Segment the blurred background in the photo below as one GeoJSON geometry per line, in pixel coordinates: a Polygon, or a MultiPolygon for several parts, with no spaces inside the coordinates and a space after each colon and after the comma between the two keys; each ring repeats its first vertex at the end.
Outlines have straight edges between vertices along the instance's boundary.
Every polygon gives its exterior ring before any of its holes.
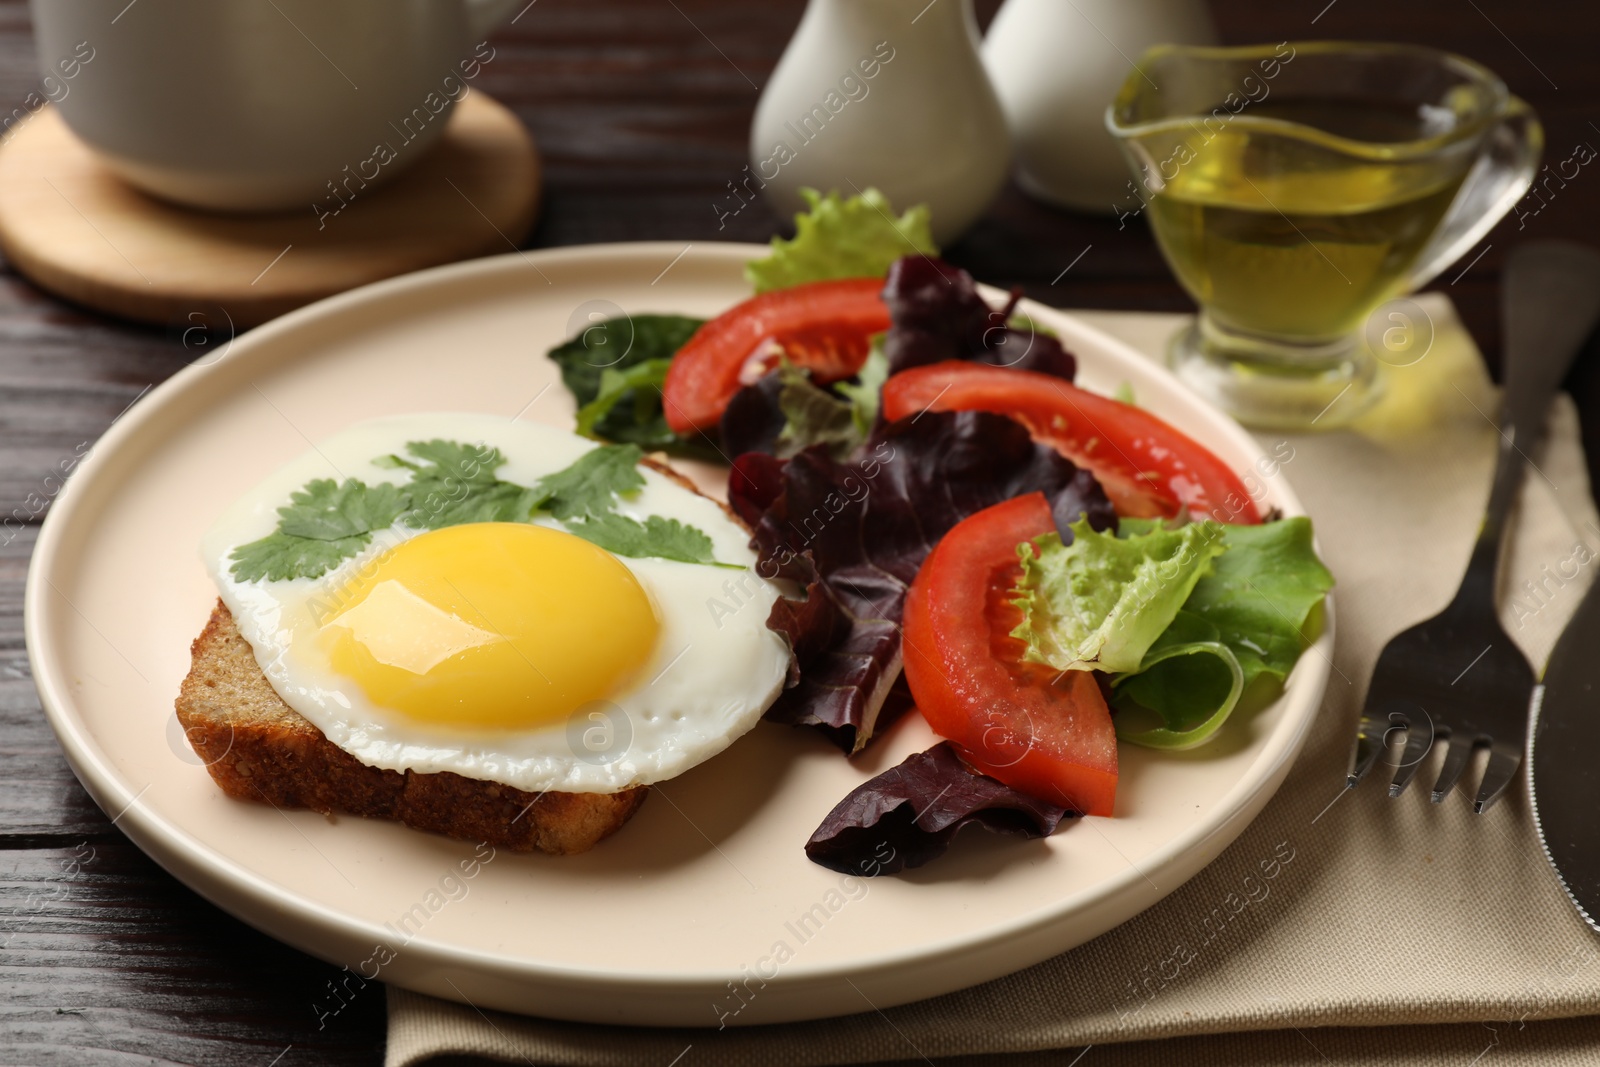
{"type": "MultiPolygon", "coordinates": [[[[545,166],[545,201],[529,247],[608,241],[663,239],[765,240],[789,225],[760,200],[718,225],[717,209],[748,162],[750,122],[760,92],[805,8],[802,0],[766,0],[758,5],[712,0],[538,0],[490,38],[498,53],[475,84],[517,112],[535,135],[545,166]]],[[[1224,44],[1328,38],[1409,41],[1460,53],[1490,67],[1538,111],[1547,131],[1546,163],[1565,159],[1579,140],[1600,146],[1600,65],[1593,62],[1595,9],[1583,0],[1332,0],[1225,0],[1210,5],[1224,44]]],[[[1012,182],[980,223],[948,252],[951,259],[996,286],[1023,284],[1029,296],[1060,306],[1192,311],[1168,273],[1142,221],[1090,217],[1043,206],[1025,196],[1012,182]],[[1058,285],[1047,285],[1088,243],[1094,246],[1058,285]]],[[[1508,218],[1486,242],[1495,246],[1453,287],[1451,270],[1434,287],[1447,288],[1485,351],[1496,348],[1495,271],[1511,237],[1592,236],[1600,229],[1600,176],[1584,172],[1533,217],[1508,218]]],[[[37,84],[24,2],[9,0],[0,9],[0,98],[19,100],[37,84]]],[[[1000,6],[999,0],[976,0],[979,24],[986,27],[1000,6]]]]}

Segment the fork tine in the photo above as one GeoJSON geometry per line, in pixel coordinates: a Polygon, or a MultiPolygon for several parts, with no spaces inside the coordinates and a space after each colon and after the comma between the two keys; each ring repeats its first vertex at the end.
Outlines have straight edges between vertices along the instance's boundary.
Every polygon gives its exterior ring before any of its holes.
{"type": "Polygon", "coordinates": [[[1394,727],[1386,720],[1363,714],[1359,721],[1355,743],[1352,749],[1347,776],[1347,788],[1353,787],[1364,778],[1387,748],[1386,737],[1394,727]]]}
{"type": "Polygon", "coordinates": [[[1522,759],[1522,750],[1499,742],[1491,744],[1489,761],[1473,806],[1475,813],[1482,814],[1497,801],[1511,781],[1519,767],[1522,759]]]}
{"type": "Polygon", "coordinates": [[[1434,738],[1434,732],[1430,724],[1427,729],[1423,729],[1420,724],[1413,723],[1406,731],[1406,739],[1399,766],[1388,789],[1390,798],[1396,798],[1402,795],[1414,777],[1432,746],[1434,738]]]}
{"type": "Polygon", "coordinates": [[[1471,759],[1475,746],[1476,738],[1467,734],[1453,736],[1440,729],[1439,734],[1442,739],[1448,739],[1446,757],[1440,773],[1432,789],[1431,799],[1434,804],[1441,803],[1453,790],[1471,759]]]}

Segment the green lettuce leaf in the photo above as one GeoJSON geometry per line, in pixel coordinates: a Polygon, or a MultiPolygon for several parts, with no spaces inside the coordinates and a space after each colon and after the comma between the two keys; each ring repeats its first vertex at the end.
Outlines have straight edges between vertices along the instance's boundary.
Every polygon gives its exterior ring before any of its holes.
{"type": "Polygon", "coordinates": [[[637,444],[649,450],[696,452],[703,447],[671,431],[662,410],[661,387],[672,358],[705,320],[677,315],[643,314],[609,319],[591,325],[579,335],[548,351],[549,358],[560,367],[563,381],[578,405],[579,432],[600,440],[637,444]]]}
{"type": "Polygon", "coordinates": [[[869,355],[855,381],[836,382],[829,388],[812,383],[809,371],[783,361],[778,370],[781,384],[777,405],[786,420],[775,441],[775,453],[781,458],[788,458],[813,445],[824,445],[835,459],[842,460],[856,450],[870,434],[877,419],[882,387],[888,376],[888,363],[880,334],[873,338],[869,355]]]}
{"type": "MultiPolygon", "coordinates": [[[[1333,585],[1333,578],[1312,550],[1312,523],[1302,516],[1259,525],[1221,526],[1224,551],[1208,574],[1198,580],[1174,623],[1146,655],[1140,666],[1113,679],[1113,703],[1120,708],[1139,706],[1157,714],[1164,726],[1156,730],[1126,733],[1119,720],[1119,736],[1137,743],[1166,748],[1189,748],[1211,737],[1232,711],[1242,693],[1263,675],[1282,683],[1310,640],[1307,628],[1311,614],[1333,585]]],[[[1153,520],[1122,519],[1118,532],[1135,539],[1160,526],[1153,520]]]]}
{"type": "Polygon", "coordinates": [[[811,446],[824,444],[835,459],[845,458],[864,438],[857,426],[852,403],[832,390],[813,383],[807,370],[785,362],[779,369],[781,387],[778,398],[779,409],[786,420],[775,442],[776,455],[786,459],[811,446]]]}
{"type": "Polygon", "coordinates": [[[576,430],[579,434],[596,439],[635,444],[654,449],[669,448],[680,440],[667,424],[662,405],[662,387],[671,364],[671,358],[644,360],[624,369],[606,368],[601,373],[598,392],[594,399],[578,409],[576,430]]]}
{"type": "Polygon", "coordinates": [[[1225,526],[1224,543],[1231,549],[1217,563],[1214,573],[1197,586],[1185,607],[1217,627],[1223,641],[1233,649],[1243,668],[1247,686],[1263,673],[1283,681],[1309,642],[1305,631],[1310,614],[1332,588],[1335,579],[1318,558],[1312,546],[1313,531],[1309,518],[1301,516],[1264,524],[1225,526]]]}
{"type": "Polygon", "coordinates": [[[925,204],[912,207],[897,218],[887,198],[873,187],[845,200],[834,190],[824,196],[814,189],[800,189],[809,209],[795,216],[796,236],[792,239],[773,238],[769,255],[746,265],[745,276],[758,293],[826,279],[883,276],[896,260],[907,254],[939,255],[929,227],[929,210],[925,204]]]}
{"type": "Polygon", "coordinates": [[[1118,737],[1148,747],[1175,749],[1192,748],[1210,739],[1230,716],[1245,687],[1244,671],[1233,651],[1221,639],[1217,628],[1198,615],[1180,609],[1173,622],[1149,650],[1136,672],[1120,675],[1113,680],[1112,704],[1122,712],[1136,706],[1155,712],[1163,723],[1160,727],[1142,730],[1126,726],[1127,716],[1118,716],[1118,737]]]}
{"type": "Polygon", "coordinates": [[[1060,335],[1058,331],[1022,313],[1018,312],[1013,314],[1006,324],[1013,329],[1021,332],[1042,335],[1060,340],[1060,335]]]}
{"type": "Polygon", "coordinates": [[[1173,530],[1158,527],[1129,537],[1095,531],[1083,519],[1071,526],[1072,544],[1064,544],[1056,532],[1019,547],[1024,569],[1012,600],[1025,616],[1011,634],[1026,643],[1025,658],[1057,669],[1099,670],[1111,674],[1136,671],[1151,647],[1169,626],[1199,580],[1224,550],[1219,524],[1207,522],[1189,524],[1173,530]]]}
{"type": "Polygon", "coordinates": [[[882,387],[889,376],[889,364],[884,345],[885,334],[876,334],[871,340],[868,357],[853,383],[848,381],[836,383],[833,388],[850,402],[852,417],[859,439],[864,441],[875,424],[880,408],[882,387]]]}

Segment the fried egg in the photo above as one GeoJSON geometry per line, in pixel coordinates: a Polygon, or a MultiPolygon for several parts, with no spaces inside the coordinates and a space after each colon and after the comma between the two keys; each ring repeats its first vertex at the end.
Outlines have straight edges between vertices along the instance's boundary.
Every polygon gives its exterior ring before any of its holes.
{"type": "Polygon", "coordinates": [[[339,747],[367,765],[396,771],[451,772],[529,791],[612,792],[668,779],[719,753],[753,726],[782,689],[789,662],[788,646],[764,624],[780,591],[757,575],[747,534],[718,504],[643,466],[644,488],[617,499],[616,513],[643,523],[651,516],[677,520],[708,535],[718,566],[616,555],[582,539],[542,512],[531,522],[475,522],[424,531],[397,522],[373,533],[369,544],[318,578],[241,580],[232,570],[234,549],[272,534],[291,495],[316,478],[404,486],[412,472],[376,461],[405,453],[408,442],[438,439],[494,447],[507,459],[493,474],[523,487],[568,467],[597,444],[552,427],[481,415],[419,414],[364,421],[322,442],[244,494],[216,523],[201,542],[202,560],[274,691],[339,747]]]}

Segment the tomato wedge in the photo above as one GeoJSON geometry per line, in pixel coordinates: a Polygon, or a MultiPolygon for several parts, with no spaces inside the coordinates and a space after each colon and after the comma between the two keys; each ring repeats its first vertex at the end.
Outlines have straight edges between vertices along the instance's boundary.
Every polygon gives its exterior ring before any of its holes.
{"type": "Polygon", "coordinates": [[[1095,474],[1120,515],[1135,517],[1173,517],[1185,509],[1195,518],[1211,518],[1225,523],[1256,524],[1261,518],[1249,491],[1239,477],[1209,450],[1155,416],[1136,407],[1082,389],[1056,377],[1035,372],[950,361],[906,370],[889,378],[882,392],[883,416],[892,421],[923,411],[980,410],[1006,415],[1024,424],[1032,435],[1095,474]]]}
{"type": "Polygon", "coordinates": [[[1009,591],[1020,574],[1017,545],[1055,529],[1050,506],[1042,492],[1018,497],[973,514],[952,528],[929,554],[910,588],[903,615],[904,672],[920,712],[936,732],[958,744],[973,767],[1033,796],[1090,815],[1111,815],[1118,773],[1116,737],[1110,714],[1095,677],[1088,671],[1056,672],[1043,666],[1021,663],[1022,643],[1008,635],[1021,619],[1021,611],[1009,602],[1009,591]]]}
{"type": "Polygon", "coordinates": [[[774,367],[780,354],[793,363],[811,370],[815,380],[824,383],[854,376],[868,357],[871,337],[890,328],[890,315],[880,296],[884,283],[882,277],[820,281],[764,293],[740,304],[704,324],[675,355],[663,385],[663,407],[668,425],[679,434],[715,431],[726,406],[737,391],[774,367]]]}

